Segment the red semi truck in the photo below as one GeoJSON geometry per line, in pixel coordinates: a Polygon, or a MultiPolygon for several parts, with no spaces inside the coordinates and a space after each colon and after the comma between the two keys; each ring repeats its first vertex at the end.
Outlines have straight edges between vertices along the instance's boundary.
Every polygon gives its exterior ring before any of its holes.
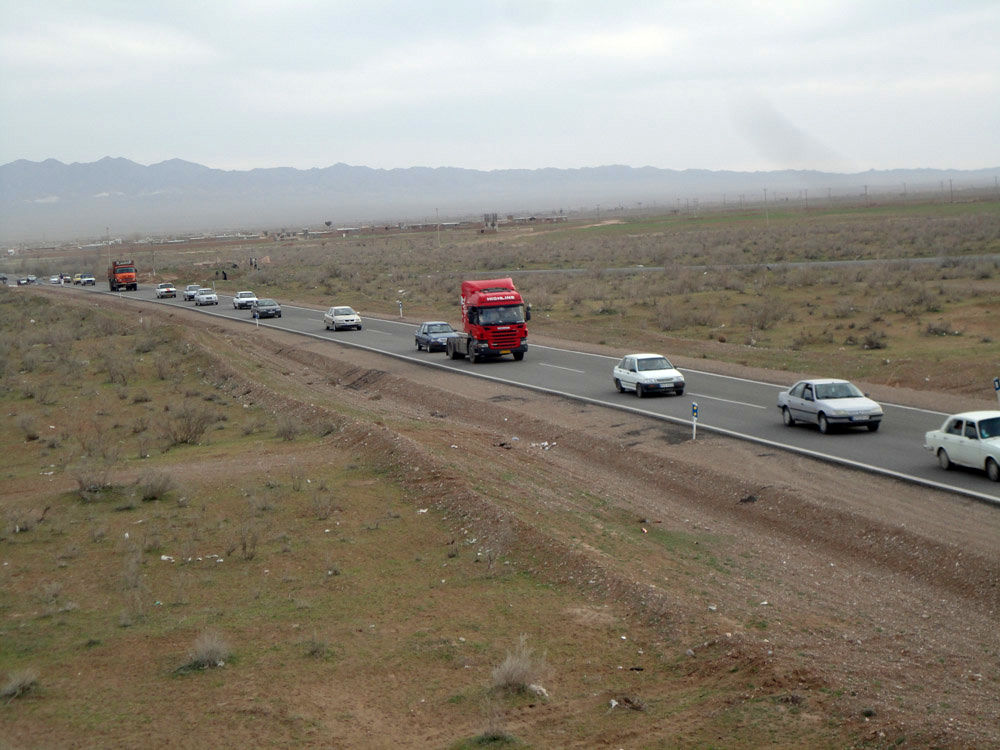
{"type": "Polygon", "coordinates": [[[108,270],[108,281],[110,291],[115,292],[124,289],[128,291],[134,291],[138,290],[137,273],[134,263],[130,260],[114,260],[111,264],[108,270]]]}
{"type": "Polygon", "coordinates": [[[446,347],[447,355],[454,360],[466,356],[471,364],[479,359],[510,354],[518,361],[522,360],[527,349],[527,329],[525,324],[530,318],[530,306],[526,305],[510,278],[489,280],[463,281],[461,287],[461,305],[463,332],[447,341],[446,347]]]}

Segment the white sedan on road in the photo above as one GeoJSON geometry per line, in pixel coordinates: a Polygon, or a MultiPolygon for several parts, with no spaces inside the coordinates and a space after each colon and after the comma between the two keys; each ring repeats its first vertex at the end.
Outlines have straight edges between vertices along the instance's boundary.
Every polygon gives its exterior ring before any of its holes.
{"type": "Polygon", "coordinates": [[[362,330],[362,321],[360,316],[350,306],[331,306],[324,315],[325,329],[341,330],[347,328],[354,328],[359,331],[362,330]]]}
{"type": "Polygon", "coordinates": [[[196,306],[213,305],[219,305],[218,296],[214,290],[207,288],[201,288],[194,294],[194,302],[196,306]]]}
{"type": "Polygon", "coordinates": [[[232,302],[234,309],[252,309],[253,303],[257,301],[257,297],[253,291],[246,290],[242,291],[238,291],[234,296],[232,302]]]}
{"type": "Polygon", "coordinates": [[[936,455],[939,465],[944,469],[950,469],[953,464],[978,469],[983,469],[992,481],[1000,481],[1000,411],[975,411],[956,414],[948,417],[939,429],[927,432],[925,436],[925,448],[936,455]]]}
{"type": "Polygon", "coordinates": [[[881,406],[869,398],[853,384],[846,380],[830,379],[799,380],[791,389],[778,393],[777,405],[786,426],[792,426],[799,422],[807,422],[817,424],[821,433],[827,434],[834,425],[855,427],[862,426],[873,432],[879,429],[884,414],[881,406]]]}
{"type": "Polygon", "coordinates": [[[685,386],[685,378],[663,355],[649,353],[626,354],[613,369],[613,381],[617,392],[633,391],[640,398],[653,393],[672,392],[682,396],[685,386]]]}

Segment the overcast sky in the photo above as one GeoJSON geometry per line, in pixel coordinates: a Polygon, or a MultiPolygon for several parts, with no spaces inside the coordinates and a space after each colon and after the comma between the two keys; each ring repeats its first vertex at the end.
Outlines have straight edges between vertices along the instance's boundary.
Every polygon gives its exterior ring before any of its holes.
{"type": "Polygon", "coordinates": [[[118,155],[147,165],[175,157],[226,170],[276,166],[323,167],[340,162],[371,167],[447,166],[486,169],[627,165],[720,170],[816,169],[841,172],[916,167],[972,169],[1000,166],[1000,2],[994,0],[783,0],[748,2],[642,2],[638,0],[214,0],[145,2],[141,0],[0,0],[0,164],[18,159],[87,162],[118,155]]]}

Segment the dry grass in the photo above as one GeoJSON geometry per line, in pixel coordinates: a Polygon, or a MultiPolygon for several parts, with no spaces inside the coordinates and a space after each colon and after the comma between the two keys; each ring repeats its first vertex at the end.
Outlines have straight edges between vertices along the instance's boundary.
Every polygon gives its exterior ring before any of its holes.
{"type": "Polygon", "coordinates": [[[226,639],[217,630],[205,630],[197,636],[193,645],[189,651],[185,662],[178,668],[179,672],[223,667],[232,654],[231,649],[226,639]]]}
{"type": "Polygon", "coordinates": [[[495,690],[523,693],[528,691],[531,686],[539,683],[545,674],[548,668],[544,657],[537,656],[527,642],[526,634],[522,634],[513,650],[509,651],[503,661],[491,671],[491,687],[495,690]]]}
{"type": "Polygon", "coordinates": [[[38,687],[38,674],[36,670],[29,668],[11,672],[8,676],[7,680],[0,689],[0,699],[4,699],[8,702],[26,695],[34,690],[38,687]]]}

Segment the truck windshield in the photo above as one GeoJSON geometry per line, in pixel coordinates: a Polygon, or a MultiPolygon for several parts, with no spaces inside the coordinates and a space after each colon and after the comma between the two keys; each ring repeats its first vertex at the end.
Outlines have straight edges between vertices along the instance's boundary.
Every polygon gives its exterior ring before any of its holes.
{"type": "Polygon", "coordinates": [[[481,307],[479,313],[479,324],[484,325],[512,324],[525,322],[523,305],[503,305],[505,306],[485,307],[481,307]]]}
{"type": "Polygon", "coordinates": [[[136,269],[131,266],[123,266],[115,268],[115,273],[135,273],[136,269]]]}

